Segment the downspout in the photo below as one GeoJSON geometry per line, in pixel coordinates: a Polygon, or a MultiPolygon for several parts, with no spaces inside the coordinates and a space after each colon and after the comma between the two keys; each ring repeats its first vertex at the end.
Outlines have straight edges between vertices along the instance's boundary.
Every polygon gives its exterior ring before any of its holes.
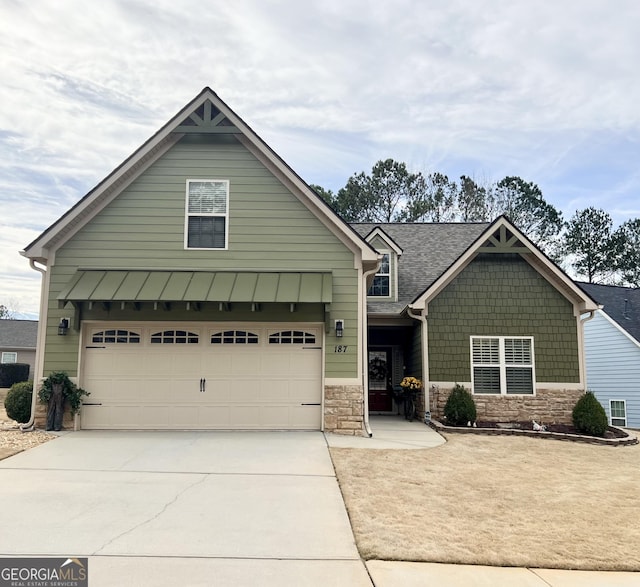
{"type": "Polygon", "coordinates": [[[586,355],[585,340],[584,327],[585,323],[591,320],[595,317],[595,310],[592,310],[587,317],[578,319],[580,331],[580,368],[580,375],[581,381],[584,381],[585,391],[586,392],[588,387],[587,383],[586,362],[586,355]]]}
{"type": "Polygon", "coordinates": [[[21,432],[34,431],[34,426],[37,397],[37,390],[39,382],[43,376],[43,347],[46,334],[47,311],[47,301],[45,295],[45,290],[47,274],[46,268],[37,267],[35,259],[30,259],[29,262],[31,268],[42,274],[41,283],[40,310],[37,333],[36,350],[33,378],[33,387],[30,418],[27,422],[20,425],[21,432]]]}
{"type": "Polygon", "coordinates": [[[363,407],[364,413],[363,426],[368,437],[372,437],[373,435],[370,427],[369,418],[368,385],[368,323],[367,300],[367,294],[368,290],[367,283],[367,278],[371,275],[376,273],[379,269],[382,257],[380,257],[378,263],[375,268],[363,273],[363,290],[364,324],[362,341],[363,355],[363,394],[364,398],[363,407]]]}
{"type": "Polygon", "coordinates": [[[421,323],[422,370],[423,384],[423,403],[425,407],[425,412],[430,412],[430,400],[427,381],[429,372],[428,355],[428,347],[427,324],[426,309],[418,314],[414,314],[412,306],[407,308],[407,313],[410,318],[417,320],[421,323]]]}

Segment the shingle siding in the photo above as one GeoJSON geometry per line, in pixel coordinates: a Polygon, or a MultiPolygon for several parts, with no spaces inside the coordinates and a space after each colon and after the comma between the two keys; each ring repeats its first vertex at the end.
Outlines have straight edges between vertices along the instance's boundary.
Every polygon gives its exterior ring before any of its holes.
{"type": "Polygon", "coordinates": [[[505,254],[479,255],[428,306],[430,381],[471,381],[470,364],[470,335],[510,336],[534,336],[536,382],[579,383],[579,368],[577,326],[572,305],[535,270],[517,255],[505,254]]]}

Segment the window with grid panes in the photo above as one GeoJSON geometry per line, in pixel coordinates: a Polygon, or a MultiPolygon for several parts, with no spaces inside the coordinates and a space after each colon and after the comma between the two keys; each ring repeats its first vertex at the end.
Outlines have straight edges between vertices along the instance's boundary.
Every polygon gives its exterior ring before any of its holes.
{"type": "Polygon", "coordinates": [[[529,395],[534,394],[534,374],[533,341],[532,337],[471,337],[472,373],[473,393],[480,394],[529,395]]]}

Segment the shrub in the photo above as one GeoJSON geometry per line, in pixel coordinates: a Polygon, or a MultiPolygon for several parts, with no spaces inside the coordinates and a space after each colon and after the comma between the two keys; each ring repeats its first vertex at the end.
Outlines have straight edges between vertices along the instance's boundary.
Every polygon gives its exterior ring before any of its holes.
{"type": "Polygon", "coordinates": [[[456,426],[465,425],[469,422],[475,422],[477,415],[475,403],[470,393],[461,384],[456,384],[448,398],[444,408],[444,415],[447,424],[456,426]]]}
{"type": "Polygon", "coordinates": [[[7,416],[11,419],[21,423],[25,423],[29,421],[31,413],[31,408],[33,388],[33,381],[23,381],[25,382],[14,383],[9,390],[4,403],[7,416]]]}
{"type": "Polygon", "coordinates": [[[0,388],[9,388],[14,384],[20,382],[24,382],[28,379],[30,367],[28,364],[18,363],[5,363],[0,365],[0,388]]]}
{"type": "Polygon", "coordinates": [[[588,391],[577,401],[572,413],[573,424],[578,431],[594,436],[603,436],[608,427],[608,422],[605,410],[592,392],[588,391]]]}

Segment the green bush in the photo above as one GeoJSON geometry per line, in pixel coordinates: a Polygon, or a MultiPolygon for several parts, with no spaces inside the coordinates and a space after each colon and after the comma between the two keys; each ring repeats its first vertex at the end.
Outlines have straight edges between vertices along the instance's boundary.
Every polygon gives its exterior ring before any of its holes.
{"type": "Polygon", "coordinates": [[[588,391],[577,402],[573,410],[572,417],[575,428],[580,432],[595,436],[603,436],[608,427],[608,422],[605,410],[592,392],[588,391]]]}
{"type": "Polygon", "coordinates": [[[28,364],[18,363],[5,363],[0,365],[0,388],[10,388],[14,383],[23,382],[28,379],[30,367],[28,364]]]}
{"type": "Polygon", "coordinates": [[[25,382],[14,383],[9,390],[4,403],[7,416],[11,419],[21,423],[25,423],[29,421],[31,413],[31,408],[33,388],[33,381],[23,381],[25,382]]]}
{"type": "Polygon", "coordinates": [[[477,415],[475,403],[470,393],[461,384],[456,384],[448,398],[444,408],[444,415],[446,424],[456,426],[466,425],[469,422],[475,422],[477,415]]]}

